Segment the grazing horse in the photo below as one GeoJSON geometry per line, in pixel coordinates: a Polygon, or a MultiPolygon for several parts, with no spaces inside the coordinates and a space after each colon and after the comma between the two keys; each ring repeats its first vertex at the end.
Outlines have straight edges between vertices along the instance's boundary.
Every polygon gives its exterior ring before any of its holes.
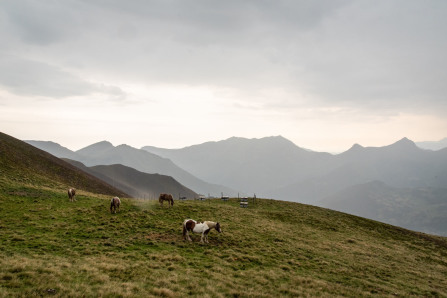
{"type": "Polygon", "coordinates": [[[184,240],[186,240],[193,241],[190,237],[188,232],[201,233],[201,243],[204,243],[204,241],[209,244],[208,239],[208,234],[213,228],[220,233],[222,233],[222,231],[219,223],[218,222],[206,221],[202,223],[196,221],[191,219],[186,219],[183,223],[183,234],[184,240]]]}
{"type": "Polygon", "coordinates": [[[68,195],[69,199],[71,202],[76,201],[75,194],[76,196],[76,189],[72,188],[69,188],[68,191],[68,195]]]}
{"type": "Polygon", "coordinates": [[[171,206],[175,205],[174,204],[174,200],[171,194],[167,194],[164,193],[160,194],[159,199],[160,206],[163,206],[163,201],[168,201],[168,205],[171,206]]]}
{"type": "Polygon", "coordinates": [[[116,213],[117,209],[119,213],[120,209],[120,206],[121,202],[119,198],[118,197],[114,197],[111,199],[111,203],[110,208],[111,213],[116,213]]]}

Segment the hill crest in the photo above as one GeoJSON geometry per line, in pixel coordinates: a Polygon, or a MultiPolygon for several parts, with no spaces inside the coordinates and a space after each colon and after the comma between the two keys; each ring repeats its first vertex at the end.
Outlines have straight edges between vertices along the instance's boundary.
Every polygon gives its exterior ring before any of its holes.
{"type": "Polygon", "coordinates": [[[44,184],[50,186],[56,185],[68,187],[73,187],[87,191],[111,195],[127,196],[129,195],[117,189],[103,181],[46,152],[31,145],[0,132],[0,166],[2,179],[8,180],[13,179],[21,183],[35,183],[44,184]]]}

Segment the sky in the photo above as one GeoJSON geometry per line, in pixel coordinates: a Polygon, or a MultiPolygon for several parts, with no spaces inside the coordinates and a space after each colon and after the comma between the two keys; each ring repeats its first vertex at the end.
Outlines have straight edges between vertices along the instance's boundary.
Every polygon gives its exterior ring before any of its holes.
{"type": "Polygon", "coordinates": [[[116,145],[125,144],[138,148],[149,145],[166,148],[178,148],[233,137],[258,138],[281,135],[299,146],[317,151],[340,152],[347,150],[356,143],[366,146],[386,146],[406,137],[414,141],[435,141],[447,137],[447,0],[298,0],[288,1],[278,0],[224,1],[202,0],[125,0],[0,0],[0,131],[23,140],[53,141],[75,151],[93,143],[106,140],[116,145]]]}

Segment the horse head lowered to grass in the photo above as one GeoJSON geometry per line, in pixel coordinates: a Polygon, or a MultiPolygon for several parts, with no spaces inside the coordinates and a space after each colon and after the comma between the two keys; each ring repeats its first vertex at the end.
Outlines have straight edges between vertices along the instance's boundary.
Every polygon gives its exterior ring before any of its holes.
{"type": "Polygon", "coordinates": [[[69,188],[68,191],[68,196],[70,201],[73,202],[71,201],[76,201],[75,194],[76,196],[76,189],[72,188],[69,188]]]}
{"type": "Polygon", "coordinates": [[[116,213],[118,209],[118,213],[120,211],[120,207],[121,203],[120,199],[118,197],[114,197],[111,199],[111,203],[110,208],[111,213],[116,213]]]}
{"type": "Polygon", "coordinates": [[[206,221],[202,223],[191,219],[186,219],[183,223],[183,234],[184,240],[187,240],[192,241],[192,240],[189,235],[189,232],[192,232],[202,234],[200,243],[204,243],[204,241],[209,244],[208,239],[208,234],[213,228],[220,233],[222,233],[221,227],[219,222],[206,221]]]}
{"type": "Polygon", "coordinates": [[[174,204],[174,200],[172,195],[170,194],[162,193],[161,195],[160,193],[159,200],[160,206],[162,206],[164,201],[168,201],[168,205],[171,206],[175,205],[174,204]]]}

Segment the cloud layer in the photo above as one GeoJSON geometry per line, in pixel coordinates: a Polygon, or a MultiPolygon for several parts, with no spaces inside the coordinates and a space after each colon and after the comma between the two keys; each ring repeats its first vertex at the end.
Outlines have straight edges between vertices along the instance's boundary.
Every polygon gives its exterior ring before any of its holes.
{"type": "Polygon", "coordinates": [[[48,1],[4,0],[0,6],[0,33],[4,42],[0,46],[0,88],[14,96],[43,97],[61,100],[72,97],[95,97],[125,104],[140,102],[160,102],[165,100],[160,88],[189,88],[190,96],[196,91],[207,87],[212,94],[209,100],[225,101],[222,109],[232,106],[236,110],[265,111],[291,118],[337,113],[345,116],[361,113],[365,119],[402,113],[438,117],[446,114],[447,40],[447,2],[440,0],[419,1],[395,0],[364,1],[340,0],[312,1],[122,1],[48,1]]]}

